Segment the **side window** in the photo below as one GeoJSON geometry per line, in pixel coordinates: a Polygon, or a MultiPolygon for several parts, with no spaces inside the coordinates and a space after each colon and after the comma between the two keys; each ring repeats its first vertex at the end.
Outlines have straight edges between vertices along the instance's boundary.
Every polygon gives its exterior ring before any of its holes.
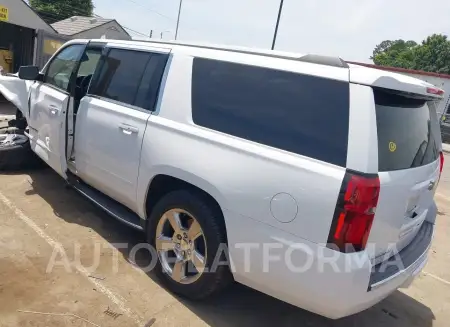
{"type": "Polygon", "coordinates": [[[86,45],[76,44],[75,45],[71,45],[65,48],[54,57],[47,67],[46,73],[44,78],[44,82],[57,87],[63,90],[67,91],[69,86],[70,79],[80,57],[86,45]]]}
{"type": "Polygon", "coordinates": [[[97,47],[99,48],[88,48],[83,55],[81,61],[79,69],[77,75],[77,77],[84,76],[88,76],[93,74],[99,61],[102,54],[102,52],[103,48],[97,47]]]}
{"type": "Polygon", "coordinates": [[[193,65],[192,96],[192,116],[195,124],[245,139],[345,167],[346,165],[349,119],[349,83],[272,69],[200,58],[195,58],[193,65]]]}
{"type": "Polygon", "coordinates": [[[136,97],[135,101],[135,105],[152,111],[156,108],[155,107],[158,95],[162,77],[167,62],[168,56],[167,54],[162,54],[152,53],[148,62],[138,91],[136,97]]]}
{"type": "Polygon", "coordinates": [[[107,57],[103,59],[91,85],[89,93],[114,100],[133,105],[137,93],[148,61],[151,55],[147,52],[119,49],[111,49],[107,57]]]}
{"type": "Polygon", "coordinates": [[[82,56],[79,68],[77,74],[76,78],[75,99],[80,100],[87,92],[90,82],[102,55],[103,47],[88,47],[82,56]]]}

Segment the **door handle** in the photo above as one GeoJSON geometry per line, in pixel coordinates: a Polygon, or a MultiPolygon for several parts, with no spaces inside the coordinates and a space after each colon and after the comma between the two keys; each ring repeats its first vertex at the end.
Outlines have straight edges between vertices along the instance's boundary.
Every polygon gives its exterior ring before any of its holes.
{"type": "Polygon", "coordinates": [[[139,129],[137,127],[129,125],[123,123],[119,125],[119,127],[122,131],[124,134],[131,135],[133,133],[138,133],[139,131],[139,129]]]}
{"type": "Polygon", "coordinates": [[[49,108],[48,106],[51,115],[55,115],[57,114],[59,110],[57,106],[53,105],[49,105],[49,108]]]}

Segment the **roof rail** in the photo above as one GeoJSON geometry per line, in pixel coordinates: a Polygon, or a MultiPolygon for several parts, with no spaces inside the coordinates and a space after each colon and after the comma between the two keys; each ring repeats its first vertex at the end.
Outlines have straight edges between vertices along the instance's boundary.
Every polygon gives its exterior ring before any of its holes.
{"type": "Polygon", "coordinates": [[[298,57],[294,56],[295,55],[290,56],[286,54],[284,55],[276,52],[272,53],[270,51],[272,50],[253,50],[249,48],[231,47],[216,45],[211,45],[194,43],[174,41],[152,40],[134,40],[139,41],[151,43],[157,43],[171,45],[177,45],[200,48],[207,49],[226,51],[247,54],[252,54],[264,56],[272,58],[276,58],[299,61],[330,66],[342,68],[348,68],[349,66],[345,61],[338,57],[325,56],[309,54],[298,57]]]}

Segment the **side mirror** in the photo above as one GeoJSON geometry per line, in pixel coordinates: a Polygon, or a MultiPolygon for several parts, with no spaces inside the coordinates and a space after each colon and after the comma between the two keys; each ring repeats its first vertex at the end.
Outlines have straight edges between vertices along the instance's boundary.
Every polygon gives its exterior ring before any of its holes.
{"type": "Polygon", "coordinates": [[[28,80],[32,80],[34,81],[39,80],[40,73],[39,72],[39,68],[36,66],[21,66],[19,69],[18,75],[20,79],[28,80]]]}

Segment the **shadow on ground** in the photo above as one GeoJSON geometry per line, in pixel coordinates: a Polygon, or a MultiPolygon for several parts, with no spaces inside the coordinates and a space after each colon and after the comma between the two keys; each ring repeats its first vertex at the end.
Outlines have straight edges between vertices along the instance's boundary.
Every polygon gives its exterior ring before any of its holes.
{"type": "MultiPolygon", "coordinates": [[[[414,299],[398,291],[377,305],[366,311],[356,315],[338,320],[330,320],[300,309],[238,284],[234,284],[229,289],[205,302],[193,302],[179,299],[185,306],[209,325],[221,327],[242,326],[301,326],[340,327],[363,326],[404,327],[409,326],[432,327],[434,316],[430,309],[414,299]]],[[[28,195],[37,194],[45,200],[53,209],[57,216],[69,223],[81,225],[94,230],[110,243],[126,243],[133,245],[145,241],[145,235],[121,224],[90,203],[75,191],[65,186],[65,182],[55,173],[49,169],[28,172],[33,189],[25,193],[28,195]]],[[[146,266],[151,260],[144,253],[136,258],[136,264],[142,267],[146,266]]],[[[128,250],[120,249],[122,254],[127,260],[129,256],[128,250]]],[[[157,281],[155,276],[150,273],[149,277],[157,281]]]]}

